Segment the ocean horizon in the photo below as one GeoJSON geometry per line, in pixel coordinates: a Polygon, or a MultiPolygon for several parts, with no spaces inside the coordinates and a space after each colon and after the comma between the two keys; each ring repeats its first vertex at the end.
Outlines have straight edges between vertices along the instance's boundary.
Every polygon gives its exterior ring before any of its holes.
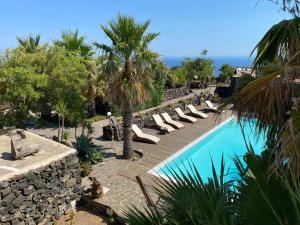
{"type": "MultiPolygon", "coordinates": [[[[220,69],[223,64],[228,64],[234,67],[249,67],[252,65],[253,59],[249,57],[245,56],[213,56],[211,57],[205,56],[205,58],[210,59],[212,59],[214,63],[214,66],[215,76],[219,76],[220,72],[220,69]]],[[[182,61],[187,58],[196,58],[194,57],[162,57],[163,62],[170,68],[171,68],[175,66],[180,66],[182,61]]]]}

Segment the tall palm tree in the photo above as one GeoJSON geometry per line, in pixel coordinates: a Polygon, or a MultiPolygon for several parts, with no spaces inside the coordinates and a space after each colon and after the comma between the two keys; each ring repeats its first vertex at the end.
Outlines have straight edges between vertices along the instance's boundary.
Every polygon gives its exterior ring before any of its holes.
{"type": "Polygon", "coordinates": [[[86,44],[86,40],[84,36],[79,36],[78,29],[74,32],[70,31],[66,32],[62,32],[61,36],[61,40],[57,40],[54,42],[56,45],[64,47],[65,49],[81,58],[86,67],[89,72],[88,84],[87,97],[88,101],[87,105],[87,109],[89,116],[94,116],[96,115],[95,104],[95,99],[97,92],[96,82],[98,74],[97,64],[95,63],[93,58],[94,54],[94,53],[93,49],[91,45],[86,44]]]}
{"type": "Polygon", "coordinates": [[[146,33],[150,23],[149,19],[145,22],[141,23],[136,22],[134,18],[129,16],[119,15],[116,20],[110,21],[107,26],[100,26],[112,43],[111,47],[105,44],[95,43],[96,47],[103,50],[109,57],[107,64],[107,72],[111,78],[109,86],[109,93],[115,103],[122,108],[123,114],[124,141],[123,152],[123,156],[127,159],[133,157],[132,140],[132,132],[131,128],[132,122],[132,115],[134,108],[143,102],[148,98],[152,83],[151,75],[149,73],[149,69],[153,63],[157,60],[158,54],[149,50],[149,45],[160,33],[146,33]]]}
{"type": "Polygon", "coordinates": [[[40,43],[40,35],[36,35],[35,37],[31,35],[30,34],[28,38],[23,38],[17,37],[17,39],[21,48],[27,53],[34,53],[38,51],[40,43]]]}

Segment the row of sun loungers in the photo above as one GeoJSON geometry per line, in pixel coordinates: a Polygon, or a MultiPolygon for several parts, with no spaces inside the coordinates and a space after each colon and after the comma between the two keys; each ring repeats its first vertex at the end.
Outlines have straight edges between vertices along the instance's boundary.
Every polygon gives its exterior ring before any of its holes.
{"type": "MultiPolygon", "coordinates": [[[[165,112],[160,115],[156,114],[152,116],[157,126],[161,128],[161,129],[165,129],[168,133],[174,132],[176,130],[173,128],[180,129],[184,128],[184,125],[178,121],[173,120],[168,113],[165,112]],[[165,121],[165,122],[162,120],[161,115],[165,121]]],[[[153,135],[143,133],[139,127],[135,124],[132,124],[132,129],[136,137],[141,140],[144,141],[156,144],[161,140],[157,137],[153,135]]],[[[197,122],[197,119],[191,116],[187,115],[178,107],[179,108],[175,108],[175,111],[178,115],[180,119],[189,122],[193,123],[197,122]]],[[[196,116],[204,119],[208,117],[208,115],[202,112],[197,110],[192,104],[188,105],[187,106],[193,116],[196,116]]],[[[209,101],[205,101],[206,104],[209,109],[213,111],[217,111],[217,108],[213,106],[213,104],[209,101]]]]}

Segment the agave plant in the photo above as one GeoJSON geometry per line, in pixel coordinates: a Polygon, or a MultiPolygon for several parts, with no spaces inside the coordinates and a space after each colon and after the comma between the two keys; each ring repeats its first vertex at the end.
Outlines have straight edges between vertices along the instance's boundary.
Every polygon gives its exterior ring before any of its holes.
{"type": "Polygon", "coordinates": [[[102,161],[103,155],[97,148],[97,147],[93,142],[91,137],[84,135],[82,135],[76,138],[76,140],[75,147],[78,152],[78,155],[81,160],[90,162],[95,163],[102,161]]]}

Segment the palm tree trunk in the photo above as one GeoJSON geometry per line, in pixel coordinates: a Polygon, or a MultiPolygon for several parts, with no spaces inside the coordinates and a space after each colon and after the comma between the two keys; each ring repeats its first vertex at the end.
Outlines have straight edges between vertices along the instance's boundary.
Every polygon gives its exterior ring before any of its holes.
{"type": "Polygon", "coordinates": [[[75,131],[75,138],[77,138],[77,125],[74,127],[75,131]]]}
{"type": "Polygon", "coordinates": [[[58,115],[58,142],[60,139],[60,123],[61,125],[60,119],[60,115],[58,115]]]}
{"type": "Polygon", "coordinates": [[[124,139],[123,152],[123,158],[126,159],[131,159],[133,156],[132,137],[132,127],[131,129],[132,121],[132,114],[131,110],[127,110],[123,112],[123,135],[124,139]]]}
{"type": "Polygon", "coordinates": [[[96,115],[95,97],[93,96],[95,96],[93,92],[92,94],[92,90],[89,91],[88,104],[88,109],[87,109],[89,117],[92,117],[96,115]]]}
{"type": "Polygon", "coordinates": [[[63,139],[64,125],[64,116],[62,116],[62,129],[61,142],[63,139]]]}
{"type": "Polygon", "coordinates": [[[85,124],[83,122],[82,127],[82,134],[80,135],[84,135],[85,133],[85,124]]]}

